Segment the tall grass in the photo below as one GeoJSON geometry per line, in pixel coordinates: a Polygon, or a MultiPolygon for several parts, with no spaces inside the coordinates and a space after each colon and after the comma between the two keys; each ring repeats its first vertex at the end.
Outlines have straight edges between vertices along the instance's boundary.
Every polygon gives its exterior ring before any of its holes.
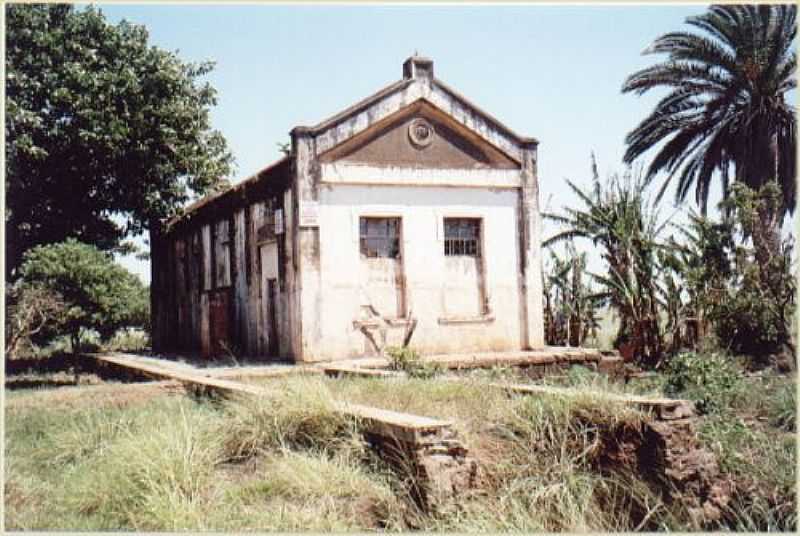
{"type": "Polygon", "coordinates": [[[6,527],[15,529],[130,530],[150,531],[259,529],[264,530],[330,530],[363,528],[392,523],[393,497],[380,474],[359,463],[366,450],[353,422],[332,410],[332,400],[322,391],[316,398],[288,390],[260,400],[236,400],[220,404],[163,397],[135,407],[68,410],[25,405],[11,408],[7,416],[6,483],[6,527]],[[236,468],[250,458],[268,460],[262,472],[252,473],[236,468]],[[241,489],[262,489],[261,494],[240,493],[241,489]]]}
{"type": "Polygon", "coordinates": [[[430,530],[471,531],[552,531],[631,530],[638,522],[620,497],[638,503],[658,503],[659,499],[646,485],[623,492],[617,476],[608,476],[594,468],[605,441],[612,440],[620,427],[636,427],[643,415],[589,396],[577,399],[528,397],[511,399],[504,417],[492,425],[489,439],[481,444],[481,494],[460,502],[458,512],[447,517],[426,519],[423,527],[430,530]]]}
{"type": "Polygon", "coordinates": [[[207,529],[204,519],[206,510],[213,506],[214,493],[210,486],[215,465],[221,460],[218,438],[208,433],[210,416],[207,412],[179,405],[174,413],[159,411],[148,417],[148,429],[123,430],[118,439],[88,462],[74,471],[62,499],[69,508],[79,512],[97,514],[112,528],[130,528],[141,530],[207,529]]]}
{"type": "Polygon", "coordinates": [[[222,408],[222,418],[218,423],[218,432],[223,438],[223,449],[228,459],[244,459],[277,450],[312,448],[330,452],[348,449],[358,452],[364,448],[356,424],[353,419],[335,411],[335,400],[327,385],[315,378],[301,377],[291,377],[267,392],[263,397],[243,397],[232,400],[222,408]]]}
{"type": "MultiPolygon", "coordinates": [[[[617,443],[635,438],[647,416],[595,394],[622,387],[578,368],[563,379],[572,386],[588,386],[581,397],[510,396],[500,390],[488,389],[480,377],[461,381],[409,379],[330,379],[297,376],[268,382],[265,397],[216,402],[161,396],[128,407],[32,404],[28,395],[9,397],[6,419],[6,527],[10,529],[132,530],[147,531],[210,530],[341,531],[345,530],[510,531],[590,531],[683,530],[694,527],[685,511],[664,501],[662,491],[643,479],[635,467],[607,459],[617,443]],[[434,512],[424,512],[414,503],[407,480],[411,474],[398,473],[366,446],[357,423],[334,410],[339,399],[435,417],[453,419],[459,434],[479,464],[476,487],[434,512]]],[[[743,424],[734,426],[720,416],[702,429],[702,439],[717,451],[724,469],[730,475],[750,474],[755,487],[735,496],[736,514],[727,521],[727,528],[791,528],[794,522],[785,500],[793,494],[794,440],[788,436],[783,444],[743,424]]]]}
{"type": "MultiPolygon", "coordinates": [[[[235,487],[228,493],[227,504],[241,512],[260,508],[260,517],[267,527],[283,530],[338,530],[397,526],[402,520],[392,518],[401,509],[398,500],[386,479],[367,470],[345,458],[313,451],[305,452],[282,451],[267,456],[265,462],[249,480],[235,487]]],[[[228,528],[246,528],[246,523],[228,523],[228,528]]]]}

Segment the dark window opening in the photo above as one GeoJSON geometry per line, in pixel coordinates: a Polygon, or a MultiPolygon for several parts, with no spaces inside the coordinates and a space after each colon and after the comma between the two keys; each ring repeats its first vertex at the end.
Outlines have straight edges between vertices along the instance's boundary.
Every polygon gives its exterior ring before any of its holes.
{"type": "Polygon", "coordinates": [[[400,254],[400,218],[370,218],[362,217],[360,220],[360,251],[363,256],[371,258],[399,258],[400,254]]]}
{"type": "Polygon", "coordinates": [[[480,219],[470,218],[444,218],[444,232],[445,236],[444,245],[444,252],[445,256],[467,256],[480,257],[480,219]]]}
{"type": "Polygon", "coordinates": [[[273,201],[271,200],[265,202],[261,227],[257,231],[257,237],[259,242],[270,240],[275,238],[275,210],[273,206],[273,201]]]}

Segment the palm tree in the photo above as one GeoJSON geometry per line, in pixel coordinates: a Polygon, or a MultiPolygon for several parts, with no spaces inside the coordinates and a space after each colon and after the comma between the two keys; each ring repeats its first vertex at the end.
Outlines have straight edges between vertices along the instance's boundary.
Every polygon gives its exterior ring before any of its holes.
{"type": "Polygon", "coordinates": [[[705,215],[712,177],[720,176],[724,196],[728,197],[732,169],[732,180],[756,190],[775,180],[782,191],[782,202],[776,211],[759,214],[764,226],[771,230],[768,247],[778,240],[778,229],[786,213],[793,210],[796,195],[795,170],[796,149],[794,108],[785,101],[785,94],[795,87],[796,53],[792,48],[796,32],[796,7],[792,5],[715,5],[702,15],[687,18],[686,23],[705,33],[675,32],[660,36],[644,53],[668,54],[667,60],[634,73],[624,83],[622,91],[641,95],[652,89],[665,87],[671,92],[659,101],[652,112],[626,137],[627,149],[624,159],[628,164],[661,143],[645,174],[648,183],[662,171],[668,175],[656,198],[660,199],[673,178],[677,177],[676,203],[683,201],[693,186],[697,203],[705,215]]]}

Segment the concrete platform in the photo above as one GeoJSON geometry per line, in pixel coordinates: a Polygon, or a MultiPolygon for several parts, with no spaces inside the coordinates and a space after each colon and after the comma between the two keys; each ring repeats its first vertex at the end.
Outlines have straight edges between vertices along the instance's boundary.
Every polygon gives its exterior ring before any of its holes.
{"type": "MultiPolygon", "coordinates": [[[[335,411],[360,419],[370,433],[387,438],[422,446],[441,440],[443,436],[442,432],[451,429],[452,423],[447,421],[344,402],[336,402],[335,411]]],[[[160,366],[138,356],[119,353],[111,354],[92,354],[91,357],[97,360],[101,365],[120,367],[155,380],[172,380],[193,388],[216,392],[225,395],[263,396],[269,392],[264,388],[203,374],[204,369],[186,370],[190,367],[160,366]]]]}
{"type": "Polygon", "coordinates": [[[674,420],[687,418],[695,416],[694,404],[690,400],[648,397],[633,395],[625,395],[592,390],[521,384],[489,383],[491,387],[497,388],[516,393],[529,395],[570,397],[585,396],[594,396],[626,405],[633,406],[652,413],[660,420],[674,420]]]}
{"type": "MultiPolygon", "coordinates": [[[[434,363],[446,369],[455,369],[488,368],[499,366],[530,366],[560,364],[599,364],[605,359],[613,358],[602,351],[595,349],[568,347],[546,347],[541,350],[497,352],[482,352],[451,354],[425,355],[421,356],[421,362],[434,363]]],[[[323,364],[317,364],[317,366],[356,369],[384,369],[390,367],[390,360],[382,357],[374,357],[346,360],[323,364]]]]}
{"type": "MultiPolygon", "coordinates": [[[[124,354],[126,363],[143,366],[142,370],[155,377],[159,371],[173,372],[179,374],[184,373],[212,378],[224,379],[267,378],[299,374],[327,374],[333,376],[346,375],[368,377],[387,377],[400,375],[390,369],[390,359],[380,357],[369,357],[346,360],[305,364],[273,364],[214,367],[198,367],[183,361],[130,354],[124,354]]],[[[595,366],[600,370],[608,372],[621,364],[621,360],[610,353],[594,349],[567,347],[547,347],[541,350],[501,352],[483,352],[452,354],[424,355],[420,358],[422,362],[436,364],[446,370],[462,370],[503,366],[516,367],[529,367],[576,364],[595,366]]],[[[89,354],[90,357],[109,356],[122,354],[89,354]]]]}

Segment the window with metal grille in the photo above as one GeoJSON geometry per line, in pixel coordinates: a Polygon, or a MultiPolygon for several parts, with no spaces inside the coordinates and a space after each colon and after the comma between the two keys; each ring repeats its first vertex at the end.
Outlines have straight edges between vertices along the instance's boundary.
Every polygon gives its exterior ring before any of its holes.
{"type": "Polygon", "coordinates": [[[400,254],[399,242],[400,234],[400,218],[388,218],[360,217],[360,250],[362,255],[366,257],[376,258],[380,257],[389,258],[398,258],[400,254]]]}
{"type": "Polygon", "coordinates": [[[445,236],[444,245],[444,252],[445,256],[467,256],[480,257],[480,227],[481,220],[474,218],[444,218],[444,232],[445,236]]]}

